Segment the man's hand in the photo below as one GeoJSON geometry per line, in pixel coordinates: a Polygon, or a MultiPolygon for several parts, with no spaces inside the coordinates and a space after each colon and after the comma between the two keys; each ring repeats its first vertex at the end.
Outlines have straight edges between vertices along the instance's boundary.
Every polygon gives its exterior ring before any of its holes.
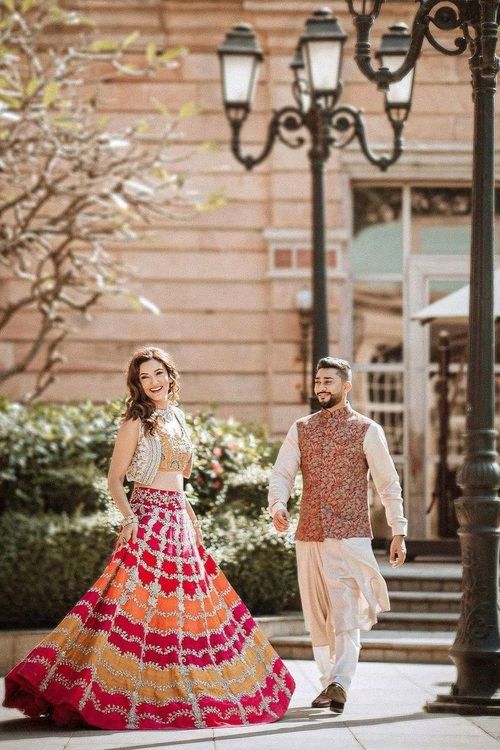
{"type": "Polygon", "coordinates": [[[406,556],[406,550],[405,539],[404,535],[395,535],[392,540],[390,548],[390,563],[393,568],[400,567],[404,563],[406,556]]]}
{"type": "Polygon", "coordinates": [[[283,532],[288,529],[290,524],[288,512],[285,510],[277,510],[273,517],[273,522],[275,529],[279,532],[283,532]]]}

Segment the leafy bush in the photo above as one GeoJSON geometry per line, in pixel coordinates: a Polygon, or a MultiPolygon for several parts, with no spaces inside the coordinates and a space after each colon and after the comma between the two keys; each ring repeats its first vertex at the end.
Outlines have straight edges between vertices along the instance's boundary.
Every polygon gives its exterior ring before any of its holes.
{"type": "MultiPolygon", "coordinates": [[[[52,627],[59,621],[101,574],[110,555],[116,538],[116,527],[111,521],[108,513],[85,517],[50,514],[30,517],[20,513],[6,512],[0,518],[0,532],[2,540],[0,551],[0,628],[22,628],[52,627]]],[[[290,533],[284,536],[276,534],[266,514],[250,521],[245,517],[227,513],[202,518],[205,546],[220,564],[231,583],[253,614],[271,614],[279,612],[297,597],[294,548],[290,533]]]]}
{"type": "Polygon", "coordinates": [[[253,427],[245,425],[233,419],[221,420],[208,413],[201,413],[193,416],[188,415],[187,420],[195,443],[196,459],[188,488],[188,492],[197,513],[204,515],[222,508],[225,504],[226,490],[232,477],[240,474],[251,467],[268,467],[272,446],[263,427],[253,427]]]}
{"type": "Polygon", "coordinates": [[[232,475],[228,478],[225,495],[225,510],[231,510],[240,515],[246,515],[247,518],[258,518],[267,504],[267,495],[270,470],[257,465],[252,465],[244,469],[240,472],[232,475]]]}
{"type": "MultiPolygon", "coordinates": [[[[245,468],[240,472],[233,474],[228,477],[225,493],[224,504],[224,509],[249,518],[258,518],[267,507],[268,490],[271,466],[264,467],[257,465],[252,465],[245,468]]],[[[297,505],[300,495],[300,483],[298,482],[292,493],[289,504],[289,509],[293,510],[297,505]]]]}
{"type": "Polygon", "coordinates": [[[257,518],[249,520],[246,516],[227,513],[202,519],[202,526],[205,545],[220,565],[230,582],[253,614],[276,614],[291,604],[296,604],[298,588],[293,537],[293,528],[285,535],[277,535],[266,511],[257,518]]]}
{"type": "Polygon", "coordinates": [[[118,416],[123,408],[119,401],[101,406],[90,402],[60,405],[38,404],[29,407],[4,401],[0,405],[0,512],[21,510],[28,513],[58,511],[91,513],[106,507],[106,497],[103,480],[113,445],[118,416]]]}
{"type": "MultiPolygon", "coordinates": [[[[101,573],[110,553],[115,537],[111,510],[114,506],[107,493],[105,476],[123,403],[97,405],[92,403],[24,406],[3,401],[0,408],[0,627],[49,627],[55,625],[101,573]]],[[[227,574],[232,584],[254,614],[278,612],[295,599],[297,590],[293,544],[290,535],[277,536],[266,512],[268,475],[275,448],[261,428],[252,428],[231,419],[221,420],[205,413],[188,417],[197,453],[194,471],[187,489],[189,498],[202,521],[207,546],[227,574]]],[[[295,490],[291,503],[292,509],[299,495],[295,490]]]]}
{"type": "MultiPolygon", "coordinates": [[[[75,404],[37,404],[28,407],[5,401],[0,403],[0,513],[9,510],[21,510],[30,514],[55,511],[93,513],[106,508],[106,494],[103,482],[106,474],[123,405],[121,401],[104,404],[83,403],[75,404]]],[[[255,505],[257,513],[265,503],[263,468],[269,468],[271,455],[274,449],[263,428],[247,426],[233,419],[221,420],[208,413],[186,416],[196,448],[196,461],[187,491],[198,514],[204,515],[225,507],[227,488],[234,488],[232,503],[236,492],[251,510],[255,505]],[[242,499],[242,492],[248,492],[248,500],[242,499]]]]}
{"type": "Polygon", "coordinates": [[[86,518],[54,514],[30,517],[20,513],[5,512],[0,518],[0,531],[2,542],[0,549],[0,627],[8,628],[15,627],[33,628],[52,627],[58,622],[100,575],[110,555],[116,536],[116,530],[105,515],[97,515],[86,518]]]}

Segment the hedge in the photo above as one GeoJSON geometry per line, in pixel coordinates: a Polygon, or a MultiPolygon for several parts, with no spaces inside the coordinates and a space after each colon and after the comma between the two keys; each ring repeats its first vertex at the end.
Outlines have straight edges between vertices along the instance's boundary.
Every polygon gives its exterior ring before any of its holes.
{"type": "Polygon", "coordinates": [[[0,548],[0,628],[42,628],[54,626],[100,575],[110,555],[116,536],[116,531],[107,516],[97,515],[85,518],[79,517],[70,517],[60,514],[48,514],[30,517],[22,513],[6,512],[0,518],[0,533],[2,541],[0,548]]]}
{"type": "MultiPolygon", "coordinates": [[[[0,612],[0,627],[51,627],[60,619],[101,573],[114,543],[113,504],[106,491],[106,472],[124,403],[39,404],[28,407],[3,400],[0,404],[0,612]]],[[[196,448],[196,465],[185,492],[203,523],[206,544],[246,603],[254,614],[278,612],[296,599],[297,591],[293,545],[289,537],[277,536],[265,511],[270,468],[277,449],[261,427],[244,425],[233,419],[220,420],[207,412],[188,417],[196,448]]],[[[295,490],[291,504],[293,509],[299,495],[295,490]]]]}
{"type": "MultiPolygon", "coordinates": [[[[29,517],[22,513],[6,512],[0,518],[0,627],[5,628],[49,628],[56,624],[100,575],[111,553],[116,537],[116,529],[108,515],[98,514],[86,517],[51,514],[29,517]]],[[[234,587],[254,614],[279,612],[297,596],[297,586],[293,545],[289,535],[278,537],[266,515],[251,521],[244,517],[225,514],[203,518],[204,544],[219,563],[234,587]]]]}
{"type": "Polygon", "coordinates": [[[293,537],[295,523],[292,522],[291,528],[285,535],[277,534],[266,511],[257,518],[250,519],[245,515],[236,515],[230,512],[226,514],[205,519],[202,523],[205,544],[217,560],[233,586],[253,614],[275,614],[290,606],[297,607],[298,588],[293,537]]]}
{"type": "MultiPolygon", "coordinates": [[[[103,404],[88,402],[76,404],[37,404],[29,407],[3,400],[0,404],[0,513],[10,510],[29,513],[64,512],[68,514],[91,514],[107,508],[105,478],[123,405],[120,401],[103,404]]],[[[196,451],[196,461],[187,489],[191,502],[201,516],[224,508],[227,490],[239,475],[254,468],[268,471],[277,446],[269,441],[263,428],[243,424],[233,419],[221,420],[208,413],[186,416],[193,435],[196,451]]],[[[265,503],[261,475],[258,479],[260,490],[256,493],[247,485],[256,506],[253,511],[258,514],[265,503]]]]}
{"type": "Polygon", "coordinates": [[[107,507],[107,496],[105,488],[105,476],[114,441],[121,406],[117,403],[97,405],[90,402],[60,405],[38,404],[29,407],[4,401],[0,405],[0,513],[7,511],[21,511],[31,514],[52,512],[79,513],[94,513],[107,507]]]}

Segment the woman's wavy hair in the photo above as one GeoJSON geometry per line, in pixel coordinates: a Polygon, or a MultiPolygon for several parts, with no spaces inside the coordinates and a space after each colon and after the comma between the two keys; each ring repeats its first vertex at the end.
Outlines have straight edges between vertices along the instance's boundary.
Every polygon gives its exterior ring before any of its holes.
{"type": "Polygon", "coordinates": [[[162,349],[154,346],[145,346],[135,351],[129,363],[127,373],[127,386],[130,394],[126,400],[126,408],[123,418],[125,420],[140,418],[146,431],[151,434],[156,426],[156,420],[153,416],[156,407],[153,401],[145,395],[139,376],[141,363],[152,360],[157,360],[165,366],[170,380],[168,401],[173,404],[177,404],[179,396],[179,374],[172,356],[162,349]]]}

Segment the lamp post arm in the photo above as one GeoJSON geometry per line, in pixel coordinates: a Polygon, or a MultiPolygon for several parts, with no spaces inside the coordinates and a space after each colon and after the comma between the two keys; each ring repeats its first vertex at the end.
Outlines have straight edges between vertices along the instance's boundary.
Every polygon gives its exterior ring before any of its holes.
{"type": "Polygon", "coordinates": [[[393,140],[392,153],[388,155],[376,156],[369,145],[365,120],[361,111],[349,105],[343,105],[333,110],[330,116],[330,121],[332,129],[345,135],[342,139],[332,139],[331,145],[335,148],[344,148],[357,138],[363,153],[370,163],[385,171],[399,159],[403,150],[403,136],[404,120],[389,119],[393,132],[393,140]]]}
{"type": "Polygon", "coordinates": [[[410,45],[404,61],[398,69],[393,71],[383,67],[377,70],[373,67],[370,38],[371,29],[375,20],[375,15],[355,14],[353,18],[357,31],[357,39],[355,47],[355,59],[358,66],[367,79],[376,82],[380,90],[387,90],[389,85],[403,79],[415,66],[420,55],[424,39],[428,40],[433,47],[442,53],[452,56],[462,54],[467,48],[469,41],[466,28],[471,13],[470,6],[470,0],[445,0],[448,4],[443,6],[443,0],[420,0],[420,7],[416,13],[412,27],[410,45]],[[432,29],[433,25],[440,30],[448,31],[461,28],[462,35],[456,38],[452,49],[443,46],[436,39],[432,29]],[[433,15],[432,12],[436,6],[440,6],[433,15]]]}
{"type": "Polygon", "coordinates": [[[237,161],[250,171],[265,160],[271,151],[276,141],[280,141],[291,148],[300,148],[305,142],[305,138],[296,134],[305,124],[302,112],[296,107],[289,106],[274,111],[269,124],[265,143],[260,153],[256,156],[242,153],[241,142],[241,132],[243,124],[247,118],[248,111],[241,117],[228,117],[231,128],[231,150],[237,161]]]}

